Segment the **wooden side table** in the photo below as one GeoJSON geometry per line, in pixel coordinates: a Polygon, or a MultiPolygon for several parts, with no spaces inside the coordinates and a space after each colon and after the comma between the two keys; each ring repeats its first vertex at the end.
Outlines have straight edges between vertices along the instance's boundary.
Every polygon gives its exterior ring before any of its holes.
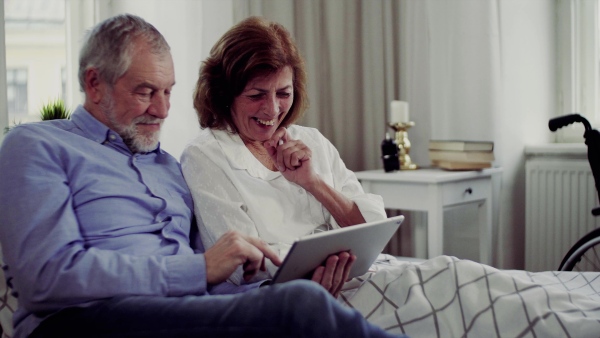
{"type": "Polygon", "coordinates": [[[463,204],[478,203],[478,217],[480,250],[479,255],[481,263],[492,264],[492,231],[495,222],[493,218],[495,208],[499,207],[497,201],[493,201],[493,175],[501,175],[502,167],[485,169],[480,171],[447,171],[439,169],[428,169],[406,170],[387,173],[382,170],[374,170],[355,172],[365,191],[382,196],[386,208],[393,209],[420,211],[427,213],[427,219],[426,230],[421,227],[415,227],[415,238],[418,243],[422,243],[421,239],[426,239],[427,246],[426,250],[417,250],[417,257],[424,255],[429,259],[443,254],[444,214],[445,209],[463,204]]]}

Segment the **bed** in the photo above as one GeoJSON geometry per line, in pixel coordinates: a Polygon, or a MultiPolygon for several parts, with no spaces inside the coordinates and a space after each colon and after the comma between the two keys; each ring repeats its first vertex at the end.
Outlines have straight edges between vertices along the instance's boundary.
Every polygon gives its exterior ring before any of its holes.
{"type": "Polygon", "coordinates": [[[412,337],[588,337],[600,337],[600,272],[531,272],[516,270],[499,270],[489,266],[448,256],[440,256],[421,263],[401,261],[392,256],[382,255],[369,273],[357,279],[342,292],[339,300],[363,313],[367,319],[391,332],[404,333],[412,337]]]}

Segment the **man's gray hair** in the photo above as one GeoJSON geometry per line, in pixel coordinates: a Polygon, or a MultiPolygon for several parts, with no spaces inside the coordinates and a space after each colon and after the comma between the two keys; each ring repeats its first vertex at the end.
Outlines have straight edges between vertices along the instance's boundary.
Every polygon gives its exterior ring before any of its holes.
{"type": "Polygon", "coordinates": [[[137,16],[129,14],[123,14],[108,19],[95,26],[92,30],[88,31],[80,52],[78,77],[81,91],[85,91],[85,72],[91,68],[97,69],[101,78],[112,86],[128,69],[131,63],[134,42],[141,38],[150,46],[151,52],[159,55],[170,51],[170,47],[162,35],[154,26],[137,16]]]}

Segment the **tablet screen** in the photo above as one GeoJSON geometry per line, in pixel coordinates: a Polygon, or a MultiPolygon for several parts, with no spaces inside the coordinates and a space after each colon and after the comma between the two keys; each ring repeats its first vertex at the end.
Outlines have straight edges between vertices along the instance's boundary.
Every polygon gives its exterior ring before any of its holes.
{"type": "Polygon", "coordinates": [[[349,252],[357,256],[349,275],[351,278],[366,273],[377,257],[381,252],[404,220],[404,216],[401,215],[373,222],[350,226],[340,229],[332,230],[302,237],[295,242],[274,277],[272,283],[279,283],[295,279],[310,278],[314,269],[324,263],[328,256],[345,251],[349,252]]]}

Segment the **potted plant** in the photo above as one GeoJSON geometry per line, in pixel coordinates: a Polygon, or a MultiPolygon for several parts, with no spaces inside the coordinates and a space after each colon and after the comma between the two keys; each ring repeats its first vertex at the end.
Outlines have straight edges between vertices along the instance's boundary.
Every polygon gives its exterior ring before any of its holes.
{"type": "MultiPolygon", "coordinates": [[[[44,121],[56,119],[70,119],[71,111],[67,109],[63,100],[59,98],[54,100],[55,101],[50,101],[42,106],[40,112],[40,120],[44,121]]],[[[12,127],[8,125],[5,129],[6,134],[12,127]]],[[[20,124],[20,122],[13,122],[13,126],[20,124]]]]}
{"type": "Polygon", "coordinates": [[[66,108],[63,99],[58,99],[49,102],[41,107],[40,117],[42,121],[57,119],[70,119],[71,112],[66,108]]]}

